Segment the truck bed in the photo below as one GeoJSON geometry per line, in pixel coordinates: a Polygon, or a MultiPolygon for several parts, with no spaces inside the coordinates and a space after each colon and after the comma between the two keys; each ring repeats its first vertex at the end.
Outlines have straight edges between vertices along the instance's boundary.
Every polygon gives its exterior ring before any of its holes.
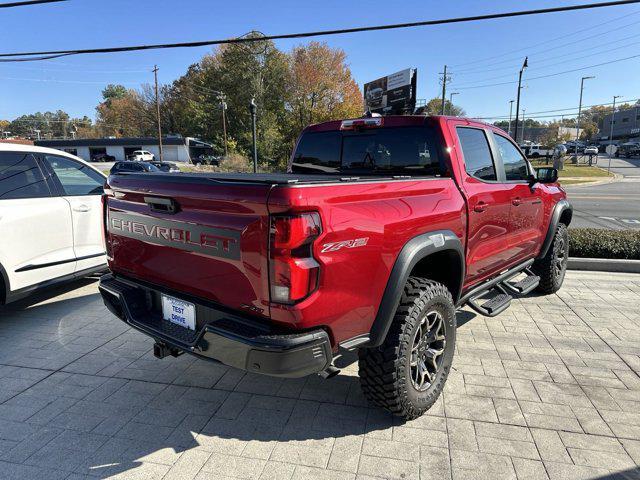
{"type": "Polygon", "coordinates": [[[151,182],[155,181],[177,183],[208,183],[213,182],[217,183],[282,185],[297,184],[332,183],[367,181],[384,181],[395,180],[409,177],[372,175],[364,176],[350,176],[330,174],[270,173],[214,173],[210,172],[196,173],[164,173],[155,172],[151,173],[123,173],[111,177],[112,179],[123,178],[139,178],[151,182]]]}

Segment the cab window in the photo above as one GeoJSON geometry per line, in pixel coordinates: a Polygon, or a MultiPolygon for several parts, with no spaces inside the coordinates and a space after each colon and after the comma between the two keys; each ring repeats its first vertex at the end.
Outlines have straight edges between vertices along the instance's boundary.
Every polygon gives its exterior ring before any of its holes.
{"type": "Polygon", "coordinates": [[[462,150],[466,170],[469,175],[478,179],[486,181],[497,181],[496,170],[488,141],[484,130],[476,128],[462,127],[458,127],[457,132],[462,150]]]}

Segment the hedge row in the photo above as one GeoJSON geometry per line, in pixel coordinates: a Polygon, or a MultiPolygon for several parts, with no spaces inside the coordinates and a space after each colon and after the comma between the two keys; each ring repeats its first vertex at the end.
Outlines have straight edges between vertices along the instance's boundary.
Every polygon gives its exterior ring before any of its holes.
{"type": "Polygon", "coordinates": [[[577,228],[575,229],[569,229],[570,243],[570,256],[574,257],[589,258],[632,259],[640,259],[640,230],[608,230],[589,228],[577,228]]]}

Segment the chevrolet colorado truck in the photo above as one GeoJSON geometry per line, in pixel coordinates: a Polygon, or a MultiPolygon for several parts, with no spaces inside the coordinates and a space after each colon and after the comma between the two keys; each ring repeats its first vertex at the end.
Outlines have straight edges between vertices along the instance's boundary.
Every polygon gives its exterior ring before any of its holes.
{"type": "Polygon", "coordinates": [[[567,264],[568,246],[567,230],[573,211],[552,167],[533,170],[523,153],[501,129],[471,120],[441,116],[366,117],[307,126],[298,139],[286,174],[123,174],[109,176],[103,197],[107,255],[111,272],[101,279],[100,289],[107,307],[124,322],[153,338],[156,357],[177,356],[185,352],[244,370],[272,376],[299,377],[317,373],[329,378],[339,371],[333,361],[346,351],[358,349],[361,386],[368,400],[404,418],[415,418],[432,406],[442,390],[452,364],[456,334],[456,310],[466,305],[482,315],[495,316],[507,308],[513,298],[536,290],[547,295],[561,288],[567,264]]]}

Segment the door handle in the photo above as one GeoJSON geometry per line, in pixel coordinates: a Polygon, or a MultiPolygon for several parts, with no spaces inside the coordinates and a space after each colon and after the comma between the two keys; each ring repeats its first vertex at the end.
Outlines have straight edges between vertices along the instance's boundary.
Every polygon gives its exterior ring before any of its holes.
{"type": "Polygon", "coordinates": [[[88,206],[84,204],[82,204],[72,208],[74,211],[83,213],[88,212],[92,209],[88,206]]]}
{"type": "Polygon", "coordinates": [[[512,205],[517,206],[521,205],[522,201],[519,197],[512,199],[512,205]]]}
{"type": "Polygon", "coordinates": [[[485,212],[488,206],[488,204],[484,202],[480,201],[473,207],[474,211],[480,213],[485,212]]]}

